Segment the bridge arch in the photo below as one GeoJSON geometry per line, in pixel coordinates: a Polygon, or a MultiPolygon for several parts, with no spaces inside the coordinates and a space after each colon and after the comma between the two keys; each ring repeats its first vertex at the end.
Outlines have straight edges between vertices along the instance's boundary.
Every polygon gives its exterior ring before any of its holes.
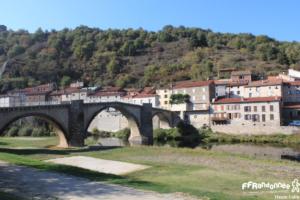
{"type": "Polygon", "coordinates": [[[13,123],[23,118],[30,117],[36,117],[45,121],[52,125],[54,129],[54,131],[58,137],[59,138],[59,142],[58,146],[61,147],[68,147],[67,136],[67,131],[65,127],[53,117],[44,113],[34,112],[30,113],[28,113],[12,116],[14,117],[9,117],[4,120],[2,120],[2,122],[0,125],[0,135],[3,135],[5,130],[13,123]]]}
{"type": "Polygon", "coordinates": [[[172,122],[169,116],[162,111],[155,111],[157,112],[153,112],[152,115],[153,127],[154,129],[159,128],[168,129],[172,127],[172,122]]]}
{"type": "Polygon", "coordinates": [[[87,132],[89,127],[94,119],[103,111],[107,109],[112,108],[119,112],[126,118],[128,122],[128,126],[130,130],[130,134],[129,139],[130,142],[135,143],[135,142],[140,143],[143,138],[140,128],[141,125],[137,114],[136,111],[140,110],[139,109],[135,110],[129,107],[124,106],[116,104],[106,104],[108,105],[97,106],[88,112],[85,113],[86,117],[85,127],[84,129],[87,134],[87,132]]]}

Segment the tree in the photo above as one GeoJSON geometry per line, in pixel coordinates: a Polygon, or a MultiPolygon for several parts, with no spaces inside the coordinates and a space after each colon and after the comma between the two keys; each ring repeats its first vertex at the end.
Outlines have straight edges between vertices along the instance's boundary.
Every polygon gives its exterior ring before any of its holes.
{"type": "Polygon", "coordinates": [[[60,86],[63,87],[69,86],[71,83],[71,77],[67,76],[63,76],[60,82],[60,86]]]}
{"type": "Polygon", "coordinates": [[[119,64],[116,59],[117,58],[112,58],[108,64],[107,67],[107,71],[110,77],[112,77],[116,74],[120,72],[120,68],[121,69],[119,64]]]}

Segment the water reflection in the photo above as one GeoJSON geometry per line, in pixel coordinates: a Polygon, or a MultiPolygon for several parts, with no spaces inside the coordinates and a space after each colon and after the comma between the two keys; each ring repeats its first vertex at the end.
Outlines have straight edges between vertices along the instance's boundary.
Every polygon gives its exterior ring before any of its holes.
{"type": "Polygon", "coordinates": [[[202,145],[197,148],[204,148],[212,151],[221,152],[226,152],[230,153],[237,154],[252,156],[257,158],[280,159],[287,159],[291,160],[300,161],[300,149],[291,147],[276,146],[270,145],[248,144],[205,144],[207,145],[202,145]]]}
{"type": "MultiPolygon", "coordinates": [[[[224,152],[243,155],[251,156],[256,158],[279,159],[285,159],[292,160],[300,162],[300,147],[279,146],[267,144],[249,144],[251,143],[244,144],[240,144],[242,143],[236,144],[213,143],[211,144],[202,144],[196,147],[218,152],[224,152]]],[[[109,137],[110,138],[103,138],[94,136],[93,139],[97,145],[102,146],[112,146],[116,147],[121,146],[130,146],[130,143],[121,139],[109,137]]],[[[158,146],[163,146],[180,147],[181,142],[179,141],[171,140],[164,144],[158,143],[154,144],[158,146]]]]}

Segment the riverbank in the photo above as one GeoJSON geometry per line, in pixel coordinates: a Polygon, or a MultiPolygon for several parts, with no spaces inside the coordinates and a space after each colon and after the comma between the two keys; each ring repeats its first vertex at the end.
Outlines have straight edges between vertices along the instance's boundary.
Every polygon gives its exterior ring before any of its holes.
{"type": "MultiPolygon", "coordinates": [[[[253,195],[249,192],[242,191],[241,187],[242,183],[250,181],[286,182],[289,183],[295,178],[300,176],[300,167],[299,163],[289,161],[277,160],[234,154],[226,152],[220,152],[210,151],[199,148],[194,149],[184,148],[158,147],[133,147],[111,148],[104,148],[101,150],[90,150],[86,148],[62,149],[56,149],[42,148],[39,140],[38,149],[11,149],[10,145],[16,146],[12,138],[9,145],[2,145],[0,149],[0,160],[4,160],[15,164],[28,166],[48,171],[54,171],[86,178],[91,180],[117,184],[164,193],[172,193],[179,192],[198,197],[202,199],[224,199],[233,200],[242,199],[246,200],[259,199],[274,199],[274,194],[266,192],[253,195]],[[79,155],[112,160],[121,161],[152,166],[151,168],[136,172],[120,176],[93,172],[79,168],[68,166],[63,166],[44,162],[44,160],[79,155]]],[[[0,144],[8,141],[0,139],[0,144]]],[[[34,146],[35,141],[30,145],[34,146]]]]}
{"type": "Polygon", "coordinates": [[[233,135],[222,133],[215,133],[208,131],[210,132],[204,132],[205,136],[203,140],[206,143],[253,143],[268,144],[289,145],[300,145],[300,134],[284,135],[285,134],[265,135],[233,135]]]}

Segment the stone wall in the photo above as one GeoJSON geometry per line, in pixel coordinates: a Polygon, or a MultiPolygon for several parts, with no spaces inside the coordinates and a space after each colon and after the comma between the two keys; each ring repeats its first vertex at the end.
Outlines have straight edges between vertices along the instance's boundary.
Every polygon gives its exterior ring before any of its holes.
{"type": "Polygon", "coordinates": [[[283,134],[290,135],[288,134],[300,133],[300,128],[296,127],[288,126],[261,126],[243,125],[215,125],[211,126],[211,128],[214,132],[218,132],[222,133],[238,135],[244,134],[245,135],[264,135],[279,134],[283,134]]]}

